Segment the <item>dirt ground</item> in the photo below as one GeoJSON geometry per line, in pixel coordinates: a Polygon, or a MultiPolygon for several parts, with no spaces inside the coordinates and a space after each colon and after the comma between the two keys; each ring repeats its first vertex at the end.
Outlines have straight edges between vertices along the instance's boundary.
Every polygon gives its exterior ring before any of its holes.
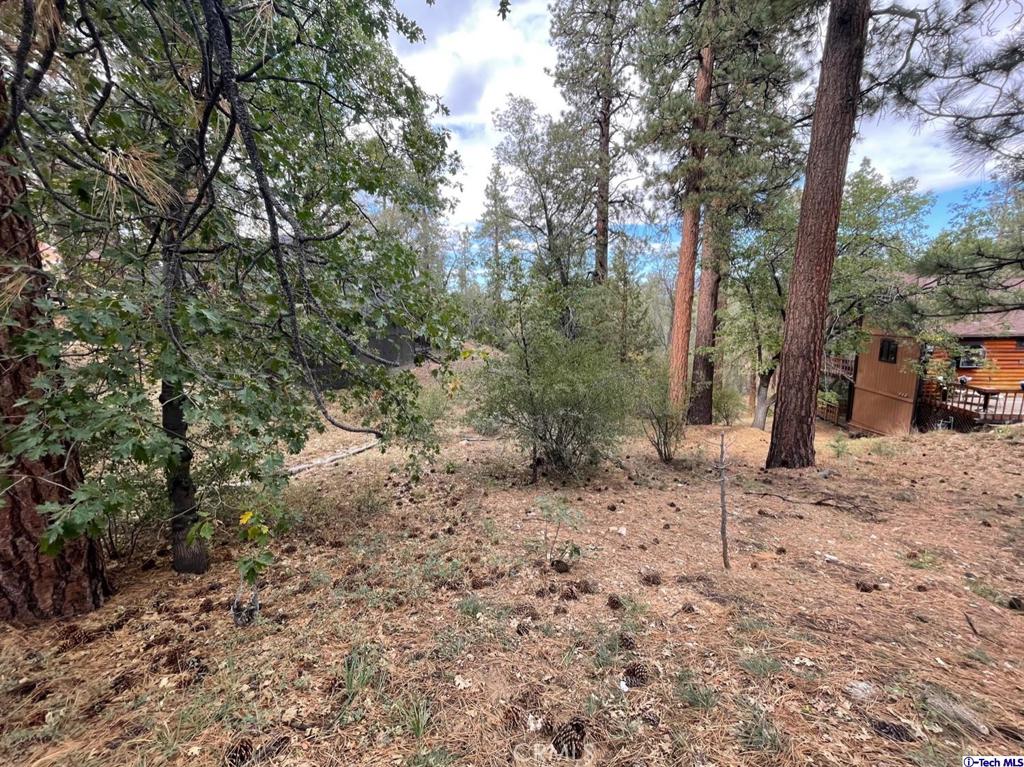
{"type": "MultiPolygon", "coordinates": [[[[227,611],[238,584],[233,545],[219,546],[211,572],[198,578],[132,564],[114,572],[121,591],[101,610],[77,621],[0,633],[0,765],[406,765],[422,767],[559,764],[642,765],[953,765],[965,754],[1024,754],[1024,613],[1007,606],[1024,594],[1024,433],[1017,431],[845,440],[821,425],[816,470],[763,472],[768,434],[743,427],[727,428],[730,569],[723,569],[719,536],[719,485],[710,458],[717,453],[719,429],[691,429],[676,464],[663,466],[639,436],[587,481],[530,483],[523,456],[503,442],[455,429],[420,484],[408,482],[401,456],[371,451],[297,476],[287,501],[302,519],[274,546],[277,562],[261,588],[262,615],[254,625],[237,629],[227,611]],[[585,755],[577,761],[554,756],[551,732],[574,716],[583,717],[585,755]],[[556,573],[545,559],[568,543],[570,572],[556,573]]],[[[324,434],[299,459],[329,454],[336,445],[324,434]]]]}

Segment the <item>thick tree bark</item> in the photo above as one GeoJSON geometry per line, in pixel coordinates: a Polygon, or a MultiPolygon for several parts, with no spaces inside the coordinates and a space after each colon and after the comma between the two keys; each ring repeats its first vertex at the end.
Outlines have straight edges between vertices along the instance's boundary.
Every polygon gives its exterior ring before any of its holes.
{"type": "Polygon", "coordinates": [[[768,412],[771,406],[772,402],[769,396],[770,385],[775,370],[771,370],[757,375],[756,390],[754,401],[753,417],[752,426],[761,430],[765,429],[768,412]]]}
{"type": "MultiPolygon", "coordinates": [[[[48,524],[37,508],[44,503],[65,503],[82,476],[77,454],[73,449],[63,455],[48,455],[36,461],[17,456],[0,474],[0,620],[24,622],[85,612],[99,607],[112,592],[105,576],[101,547],[94,541],[86,538],[67,542],[57,557],[42,555],[38,543],[48,524]]],[[[25,211],[25,185],[12,156],[0,152],[0,294],[8,303],[0,327],[0,454],[10,455],[8,441],[11,431],[22,423],[25,413],[17,401],[42,395],[32,385],[43,369],[38,359],[19,350],[23,337],[44,320],[35,304],[47,290],[37,238],[32,223],[25,211]]],[[[7,87],[0,70],[0,115],[7,116],[7,87]]]]}
{"type": "Polygon", "coordinates": [[[189,543],[188,534],[199,518],[194,484],[191,477],[191,462],[193,455],[187,441],[188,424],[184,412],[184,391],[179,381],[162,380],[161,385],[160,401],[162,409],[162,427],[175,444],[177,449],[175,455],[169,460],[165,471],[169,498],[171,505],[171,536],[173,569],[181,573],[205,573],[209,566],[209,555],[204,541],[198,537],[189,543]]]}
{"type": "Polygon", "coordinates": [[[822,62],[793,265],[790,279],[778,387],[778,398],[766,466],[795,468],[815,465],[814,428],[817,393],[823,351],[825,315],[836,249],[837,231],[848,157],[859,103],[859,91],[870,12],[870,0],[832,0],[822,62]]]}
{"type": "Polygon", "coordinates": [[[713,392],[715,380],[714,348],[716,342],[717,320],[722,260],[716,246],[712,211],[706,211],[701,259],[700,285],[696,315],[695,346],[691,387],[692,391],[688,419],[690,424],[711,424],[713,420],[713,392]]]}
{"type": "Polygon", "coordinates": [[[683,203],[682,234],[675,287],[669,359],[670,389],[670,401],[673,407],[681,410],[685,405],[687,394],[687,377],[697,249],[700,225],[700,209],[698,197],[702,181],[701,163],[707,153],[701,134],[705,131],[707,123],[706,111],[710,101],[714,62],[713,50],[709,44],[701,49],[699,66],[696,79],[694,100],[696,111],[691,128],[691,159],[693,167],[686,182],[683,203]]]}

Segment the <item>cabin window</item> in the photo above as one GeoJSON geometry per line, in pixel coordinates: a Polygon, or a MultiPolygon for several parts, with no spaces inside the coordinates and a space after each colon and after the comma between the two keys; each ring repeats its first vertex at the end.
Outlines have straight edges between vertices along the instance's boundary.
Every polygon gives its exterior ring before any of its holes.
{"type": "Polygon", "coordinates": [[[895,339],[883,338],[880,343],[879,360],[881,362],[894,364],[897,360],[898,349],[898,345],[895,339]]]}
{"type": "Polygon", "coordinates": [[[986,350],[984,346],[980,345],[971,345],[964,348],[958,363],[958,367],[964,369],[976,369],[984,366],[986,358],[986,350]]]}
{"type": "Polygon", "coordinates": [[[1016,349],[1020,351],[1020,350],[1024,350],[1024,338],[1020,339],[1016,339],[1016,349]]]}

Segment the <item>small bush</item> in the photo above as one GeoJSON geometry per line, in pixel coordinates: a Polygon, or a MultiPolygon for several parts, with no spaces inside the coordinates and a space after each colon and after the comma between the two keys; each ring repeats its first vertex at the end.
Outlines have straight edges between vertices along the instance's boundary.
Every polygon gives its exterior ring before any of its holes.
{"type": "Polygon", "coordinates": [[[421,387],[418,398],[418,411],[427,424],[434,426],[444,418],[448,413],[451,403],[448,393],[437,382],[431,381],[421,387]]]}
{"type": "Polygon", "coordinates": [[[841,458],[849,454],[850,450],[849,441],[850,443],[849,437],[842,433],[838,433],[828,444],[836,458],[841,458]]]}
{"type": "Polygon", "coordinates": [[[671,463],[679,444],[685,435],[686,419],[686,406],[675,407],[671,404],[669,396],[669,376],[667,364],[661,363],[648,366],[639,384],[637,398],[638,416],[642,423],[644,432],[662,462],[671,463]]]}
{"type": "Polygon", "coordinates": [[[390,509],[390,497],[385,493],[382,485],[378,483],[372,483],[358,489],[352,498],[352,504],[358,515],[368,517],[377,516],[386,512],[390,509]]]}
{"type": "Polygon", "coordinates": [[[715,423],[731,426],[742,416],[745,408],[743,395],[735,387],[721,386],[714,389],[713,396],[713,415],[715,423]]]}
{"type": "Polygon", "coordinates": [[[513,347],[505,357],[489,360],[481,376],[472,422],[496,424],[556,473],[575,474],[612,450],[625,429],[626,401],[626,375],[618,360],[604,345],[586,338],[568,338],[557,330],[539,331],[523,345],[513,347]]]}

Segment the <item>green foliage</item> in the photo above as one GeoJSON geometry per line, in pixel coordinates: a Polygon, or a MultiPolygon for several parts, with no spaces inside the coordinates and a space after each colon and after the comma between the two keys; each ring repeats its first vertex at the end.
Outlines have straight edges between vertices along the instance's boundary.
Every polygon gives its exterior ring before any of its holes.
{"type": "Polygon", "coordinates": [[[420,415],[426,424],[435,427],[449,413],[451,405],[451,399],[447,390],[439,384],[432,381],[422,387],[418,397],[418,407],[420,415]]]}
{"type": "Polygon", "coordinates": [[[430,701],[425,698],[414,697],[395,704],[395,710],[400,722],[405,729],[418,740],[422,739],[431,723],[432,719],[432,706],[430,701]]]}
{"type": "MultiPolygon", "coordinates": [[[[888,181],[866,160],[847,179],[843,197],[836,256],[829,297],[825,344],[827,354],[845,355],[858,351],[866,338],[861,321],[866,317],[877,326],[907,326],[914,323],[907,301],[917,290],[905,277],[923,249],[926,215],[933,201],[930,196],[917,192],[915,179],[888,181]]],[[[792,193],[783,196],[758,220],[757,225],[737,234],[727,287],[729,309],[721,315],[720,336],[723,349],[746,357],[757,374],[776,368],[781,350],[782,332],[799,208],[799,195],[792,193]]]]}
{"type": "Polygon", "coordinates": [[[483,614],[487,611],[487,605],[476,593],[471,593],[466,596],[458,603],[457,608],[460,613],[466,617],[474,619],[483,614]]]}
{"type": "Polygon", "coordinates": [[[909,552],[906,556],[907,564],[911,567],[917,569],[932,569],[938,566],[941,560],[938,554],[932,551],[926,549],[924,550],[909,552]]]}
{"type": "Polygon", "coordinates": [[[713,419],[715,423],[732,426],[741,416],[745,410],[745,400],[743,394],[736,389],[726,385],[714,387],[713,394],[713,419]]]}
{"type": "Polygon", "coordinates": [[[685,706],[699,709],[703,711],[709,711],[714,707],[718,699],[717,693],[711,688],[700,683],[691,672],[684,670],[676,674],[674,689],[676,696],[685,706]]]}
{"type": "Polygon", "coordinates": [[[685,436],[687,406],[675,407],[669,399],[669,373],[667,364],[659,359],[650,362],[641,369],[641,375],[635,390],[637,415],[640,420],[646,437],[655,449],[660,460],[666,463],[672,462],[679,444],[685,436]]]}
{"type": "MultiPolygon", "coordinates": [[[[37,304],[47,320],[28,333],[17,353],[37,355],[45,369],[23,425],[4,438],[10,451],[32,458],[78,448],[86,476],[65,505],[43,509],[51,521],[44,543],[51,551],[65,540],[167,516],[167,502],[158,496],[164,469],[181,459],[182,444],[163,430],[156,395],[163,381],[182,388],[201,517],[191,536],[211,539],[219,522],[240,513],[235,487],[245,486],[267,500],[244,528],[242,537],[258,550],[277,526],[284,454],[298,451],[324,411],[422,450],[430,438],[417,404],[419,386],[410,372],[390,372],[374,350],[391,331],[431,340],[439,357],[449,359],[455,348],[453,307],[420,272],[416,252],[395,230],[366,219],[366,210],[436,210],[441,204],[441,184],[452,166],[445,133],[431,126],[431,100],[405,75],[389,42],[391,33],[417,38],[420,31],[384,0],[353,4],[334,0],[268,14],[260,3],[233,10],[215,23],[231,26],[230,56],[236,72],[254,72],[231,101],[205,77],[181,77],[181,70],[218,75],[224,68],[206,37],[204,19],[178,30],[168,48],[165,21],[181,12],[159,1],[141,9],[103,0],[91,6],[91,24],[64,22],[57,64],[67,77],[44,78],[33,107],[39,118],[18,125],[31,152],[18,158],[31,173],[31,203],[40,240],[59,245],[60,260],[51,269],[51,296],[37,304]],[[246,130],[256,144],[255,155],[242,139],[246,130]]],[[[243,562],[243,573],[252,579],[270,560],[257,552],[243,562]]]]}
{"type": "Polygon", "coordinates": [[[743,717],[737,728],[737,734],[744,748],[754,751],[779,752],[782,746],[782,738],[778,729],[765,709],[755,702],[750,702],[745,708],[743,717]]]}
{"type": "Polygon", "coordinates": [[[605,669],[611,667],[617,662],[622,649],[619,632],[615,631],[611,632],[606,632],[602,631],[596,638],[594,646],[594,664],[599,669],[605,669]]]}
{"type": "Polygon", "coordinates": [[[561,535],[563,528],[579,530],[583,515],[560,496],[538,498],[538,503],[544,523],[543,540],[546,560],[560,559],[571,565],[583,555],[578,545],[570,541],[562,540],[561,535]]]}
{"type": "Polygon", "coordinates": [[[832,440],[829,441],[828,446],[832,451],[836,458],[842,458],[849,454],[850,450],[850,438],[844,433],[840,432],[835,435],[832,440]]]}
{"type": "Polygon", "coordinates": [[[420,751],[408,758],[405,763],[406,767],[449,767],[456,763],[456,756],[443,747],[434,749],[420,751]]]}
{"type": "Polygon", "coordinates": [[[542,286],[526,286],[511,309],[517,317],[512,346],[505,355],[490,357],[479,378],[475,406],[476,418],[497,423],[524,448],[542,459],[554,472],[577,473],[609,451],[625,430],[628,375],[615,352],[592,329],[587,303],[542,286]]]}
{"type": "Polygon", "coordinates": [[[921,298],[921,310],[927,315],[942,317],[955,316],[979,311],[1012,310],[1024,307],[1024,269],[1021,262],[1024,251],[1024,197],[1021,193],[1020,184],[1008,179],[958,208],[951,226],[939,234],[930,244],[924,256],[916,266],[918,273],[933,279],[934,289],[921,298]]]}
{"type": "Polygon", "coordinates": [[[766,677],[775,675],[782,671],[783,666],[778,660],[762,652],[758,652],[745,657],[741,660],[740,664],[742,668],[753,676],[758,677],[766,677]]]}
{"type": "Polygon", "coordinates": [[[380,680],[380,649],[375,645],[360,645],[352,649],[345,658],[343,666],[343,681],[345,693],[350,702],[364,689],[374,685],[380,680]]]}

